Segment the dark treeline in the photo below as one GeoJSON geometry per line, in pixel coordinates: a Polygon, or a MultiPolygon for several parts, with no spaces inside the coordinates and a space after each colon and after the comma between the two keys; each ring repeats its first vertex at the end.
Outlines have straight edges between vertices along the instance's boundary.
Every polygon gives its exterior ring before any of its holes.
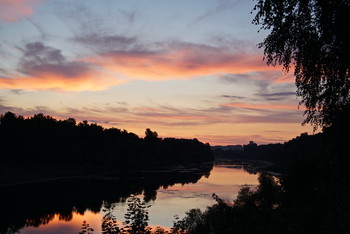
{"type": "Polygon", "coordinates": [[[209,144],[200,143],[197,139],[191,139],[159,138],[157,133],[147,129],[144,138],[140,138],[136,134],[115,128],[104,128],[94,123],[89,124],[87,121],[76,123],[75,119],[71,118],[64,120],[57,120],[50,116],[42,114],[37,114],[31,117],[27,118],[8,112],[0,117],[1,164],[27,165],[34,164],[58,164],[81,165],[97,167],[130,168],[149,167],[180,164],[195,163],[214,160],[212,154],[209,144]]]}
{"type": "Polygon", "coordinates": [[[257,160],[270,162],[274,164],[273,169],[276,170],[286,170],[289,165],[296,163],[309,157],[313,155],[319,155],[321,151],[321,147],[322,141],[326,141],[324,134],[320,133],[313,135],[309,135],[306,133],[302,133],[301,135],[294,138],[284,143],[280,143],[263,145],[258,145],[251,141],[249,144],[245,145],[239,150],[235,149],[229,149],[225,150],[221,148],[214,148],[213,152],[216,159],[243,160],[257,160]]]}
{"type": "Polygon", "coordinates": [[[161,187],[166,188],[177,183],[187,184],[188,183],[195,183],[203,176],[208,177],[213,166],[212,162],[188,166],[177,166],[171,167],[166,170],[150,170],[126,171],[112,177],[91,177],[67,178],[40,183],[6,186],[0,187],[1,198],[0,203],[1,210],[4,215],[0,223],[0,233],[15,233],[25,227],[38,227],[50,223],[57,214],[60,220],[71,221],[74,213],[83,214],[88,210],[97,213],[102,209],[106,209],[116,203],[126,203],[128,196],[142,194],[143,196],[143,202],[147,203],[153,201],[157,198],[157,190],[161,187]]]}

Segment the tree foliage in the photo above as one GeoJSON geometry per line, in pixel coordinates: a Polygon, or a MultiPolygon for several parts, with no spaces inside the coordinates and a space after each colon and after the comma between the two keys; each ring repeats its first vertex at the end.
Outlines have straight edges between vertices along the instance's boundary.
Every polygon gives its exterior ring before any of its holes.
{"type": "Polygon", "coordinates": [[[127,230],[129,230],[129,233],[135,234],[140,233],[149,234],[151,233],[151,229],[148,225],[149,216],[148,213],[148,209],[151,205],[148,205],[138,197],[134,196],[130,196],[127,201],[128,207],[127,212],[124,217],[125,218],[125,222],[124,222],[126,231],[127,230]]]}
{"type": "Polygon", "coordinates": [[[350,19],[348,15],[350,11],[350,2],[347,0],[334,0],[330,1],[314,0],[289,0],[285,1],[275,0],[259,0],[253,10],[256,14],[253,23],[257,25],[262,25],[261,29],[270,31],[270,33],[258,47],[264,48],[264,55],[269,65],[283,65],[284,70],[288,72],[293,65],[295,67],[294,74],[296,78],[297,93],[302,99],[298,105],[306,105],[306,118],[304,122],[313,124],[314,128],[331,126],[337,120],[338,116],[349,111],[350,95],[350,36],[350,19]]]}
{"type": "Polygon", "coordinates": [[[197,209],[189,210],[184,218],[175,222],[173,229],[175,231],[194,234],[218,233],[222,234],[237,233],[287,233],[285,232],[280,232],[279,225],[271,221],[280,215],[277,207],[279,207],[280,186],[277,180],[273,177],[263,173],[259,175],[259,185],[256,190],[252,189],[247,185],[242,187],[237,197],[232,204],[220,199],[217,195],[213,194],[213,198],[217,203],[211,206],[210,206],[204,211],[197,209]],[[274,194],[274,199],[269,198],[274,194]]]}
{"type": "Polygon", "coordinates": [[[58,165],[56,164],[83,165],[88,167],[117,168],[131,168],[160,166],[182,164],[204,162],[213,160],[213,155],[209,144],[205,144],[195,139],[158,138],[157,132],[147,129],[145,138],[139,138],[136,134],[115,128],[104,128],[94,123],[89,123],[85,120],[77,124],[74,118],[69,118],[66,120],[57,120],[50,116],[40,113],[26,118],[7,111],[4,115],[0,115],[0,140],[2,149],[2,153],[0,159],[3,165],[12,164],[10,165],[45,164],[58,165]]]}

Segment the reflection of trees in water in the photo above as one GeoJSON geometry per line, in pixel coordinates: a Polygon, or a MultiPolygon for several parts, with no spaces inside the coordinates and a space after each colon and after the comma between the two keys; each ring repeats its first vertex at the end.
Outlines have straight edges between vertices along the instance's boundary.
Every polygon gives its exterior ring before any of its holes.
{"type": "MultiPolygon", "coordinates": [[[[126,200],[128,207],[126,213],[124,216],[125,220],[123,223],[118,223],[116,218],[113,213],[115,207],[115,203],[112,204],[108,203],[104,203],[102,210],[106,213],[102,219],[101,228],[101,234],[136,234],[140,233],[145,234],[149,234],[153,233],[158,234],[165,234],[169,232],[158,226],[153,231],[153,227],[148,226],[149,215],[148,214],[148,208],[152,205],[148,205],[143,199],[143,201],[137,196],[132,195],[126,200]]],[[[94,234],[94,229],[84,220],[82,224],[81,231],[79,234],[94,234]]],[[[176,231],[175,233],[181,233],[176,231]]]]}
{"type": "MultiPolygon", "coordinates": [[[[120,229],[118,225],[116,217],[113,215],[114,207],[115,209],[115,204],[113,203],[104,202],[102,210],[106,213],[105,214],[102,220],[101,228],[103,234],[113,233],[117,233],[121,230],[120,229]]],[[[81,233],[83,233],[82,231],[81,233]]],[[[83,224],[84,226],[84,223],[83,224]]],[[[83,230],[84,232],[84,229],[83,230]]]]}
{"type": "Polygon", "coordinates": [[[215,165],[217,165],[221,167],[238,169],[242,169],[246,172],[250,174],[254,174],[254,175],[260,172],[265,171],[264,169],[272,165],[272,163],[265,161],[256,160],[242,159],[221,159],[217,161],[215,161],[215,165]]]}
{"type": "Polygon", "coordinates": [[[204,164],[202,165],[196,165],[195,168],[187,167],[179,167],[169,170],[125,172],[117,177],[100,179],[81,179],[60,180],[49,182],[9,187],[1,189],[2,198],[0,203],[4,217],[0,225],[0,233],[13,233],[22,228],[31,226],[38,227],[44,224],[48,224],[57,214],[60,220],[69,221],[72,219],[74,211],[75,212],[83,215],[87,209],[95,213],[99,213],[102,207],[108,207],[106,204],[125,202],[128,197],[132,194],[143,194],[145,202],[155,200],[157,195],[157,190],[161,187],[166,187],[171,186],[177,183],[196,183],[203,176],[209,176],[213,164],[204,164]]]}

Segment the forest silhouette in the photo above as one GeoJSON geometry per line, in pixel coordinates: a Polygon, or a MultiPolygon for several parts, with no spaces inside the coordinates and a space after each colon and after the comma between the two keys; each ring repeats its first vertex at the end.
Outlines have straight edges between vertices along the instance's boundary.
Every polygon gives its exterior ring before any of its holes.
{"type": "Polygon", "coordinates": [[[55,166],[57,170],[64,170],[64,165],[68,167],[74,165],[78,168],[92,169],[113,169],[142,168],[204,162],[213,160],[213,155],[209,144],[205,144],[195,139],[159,138],[157,132],[146,129],[145,138],[140,138],[136,134],[115,128],[104,128],[94,123],[89,124],[87,121],[77,123],[72,117],[65,120],[57,120],[50,116],[42,114],[35,114],[34,116],[25,118],[10,112],[8,112],[0,116],[0,139],[2,146],[2,165],[10,165],[17,166],[24,165],[37,167],[37,165],[55,166]],[[61,169],[57,166],[61,164],[61,169]]]}

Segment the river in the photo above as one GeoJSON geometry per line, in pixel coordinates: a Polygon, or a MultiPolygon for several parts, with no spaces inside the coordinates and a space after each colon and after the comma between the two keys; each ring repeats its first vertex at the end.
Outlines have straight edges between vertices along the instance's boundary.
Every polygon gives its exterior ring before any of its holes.
{"type": "Polygon", "coordinates": [[[97,233],[101,233],[101,221],[106,212],[102,210],[107,204],[113,207],[112,214],[121,224],[127,209],[126,199],[133,194],[145,200],[149,207],[149,223],[151,227],[161,226],[167,229],[171,227],[175,219],[174,216],[184,217],[186,211],[192,208],[199,208],[203,210],[214,202],[211,195],[214,193],[224,200],[232,201],[236,196],[241,186],[245,184],[253,186],[257,186],[257,174],[250,174],[240,165],[221,165],[203,164],[190,167],[177,167],[153,171],[137,171],[124,173],[122,176],[114,177],[79,178],[79,180],[61,180],[44,184],[21,186],[21,188],[11,188],[4,192],[5,196],[1,203],[6,217],[1,221],[0,233],[7,231],[16,231],[22,234],[37,233],[79,233],[83,222],[86,221],[97,233]]]}

